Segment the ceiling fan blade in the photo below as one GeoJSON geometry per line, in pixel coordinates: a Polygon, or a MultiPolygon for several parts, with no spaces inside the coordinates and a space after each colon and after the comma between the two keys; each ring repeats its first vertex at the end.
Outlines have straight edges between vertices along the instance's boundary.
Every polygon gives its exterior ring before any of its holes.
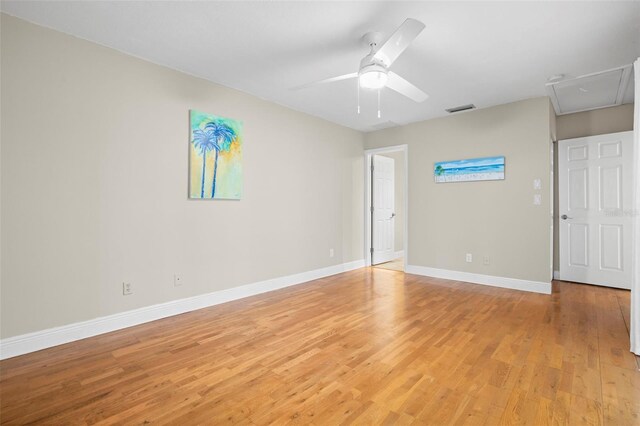
{"type": "Polygon", "coordinates": [[[400,76],[393,72],[388,72],[388,80],[386,86],[387,87],[417,102],[422,102],[426,100],[429,96],[424,92],[400,76]]]}
{"type": "Polygon", "coordinates": [[[304,89],[318,85],[322,84],[335,82],[348,79],[355,78],[358,76],[357,72],[334,77],[309,83],[302,85],[290,88],[290,90],[299,90],[304,89]]]}
{"type": "Polygon", "coordinates": [[[375,53],[374,58],[383,62],[388,68],[397,58],[411,43],[420,33],[425,28],[425,24],[415,19],[408,18],[375,53]]]}

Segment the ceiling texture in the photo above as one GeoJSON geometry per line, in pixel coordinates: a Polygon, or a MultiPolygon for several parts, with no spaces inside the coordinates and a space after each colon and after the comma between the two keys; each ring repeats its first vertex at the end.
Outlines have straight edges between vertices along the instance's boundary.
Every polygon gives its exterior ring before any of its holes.
{"type": "MultiPolygon", "coordinates": [[[[361,131],[367,131],[424,120],[446,115],[445,108],[472,103],[481,108],[546,95],[545,84],[551,75],[562,74],[569,78],[630,64],[640,56],[640,2],[340,2],[306,1],[300,2],[94,1],[2,1],[1,8],[5,13],[133,55],[361,131]],[[422,21],[427,27],[390,68],[430,95],[424,103],[416,103],[388,89],[381,91],[381,118],[377,117],[376,92],[361,92],[361,114],[357,113],[357,80],[352,79],[296,91],[290,88],[317,80],[357,71],[360,59],[369,52],[359,39],[368,31],[380,31],[386,38],[408,17],[422,21]]],[[[623,103],[633,102],[633,82],[627,88],[623,103]]]]}

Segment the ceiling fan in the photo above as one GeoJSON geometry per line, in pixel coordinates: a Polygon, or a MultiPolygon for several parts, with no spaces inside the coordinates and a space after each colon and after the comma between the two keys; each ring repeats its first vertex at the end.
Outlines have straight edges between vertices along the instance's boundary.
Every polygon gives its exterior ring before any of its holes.
{"type": "MultiPolygon", "coordinates": [[[[427,94],[417,87],[389,69],[392,64],[421,32],[426,27],[423,23],[417,20],[409,18],[381,45],[382,35],[377,32],[370,32],[364,35],[362,39],[370,48],[370,53],[361,60],[358,72],[342,75],[306,84],[292,88],[292,90],[299,90],[322,84],[357,78],[359,88],[378,90],[378,101],[380,89],[387,87],[417,102],[422,102],[428,98],[427,94]]],[[[380,117],[380,108],[378,108],[378,117],[380,117]]],[[[358,114],[361,108],[358,104],[358,114]]]]}

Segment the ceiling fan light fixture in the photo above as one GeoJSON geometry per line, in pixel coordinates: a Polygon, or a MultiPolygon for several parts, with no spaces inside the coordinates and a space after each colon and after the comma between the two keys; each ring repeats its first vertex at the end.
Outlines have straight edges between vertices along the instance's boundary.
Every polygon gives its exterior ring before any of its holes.
{"type": "Polygon", "coordinates": [[[360,87],[367,89],[379,89],[385,87],[387,83],[388,79],[388,75],[386,70],[382,67],[373,65],[362,70],[359,74],[358,78],[360,87]]]}

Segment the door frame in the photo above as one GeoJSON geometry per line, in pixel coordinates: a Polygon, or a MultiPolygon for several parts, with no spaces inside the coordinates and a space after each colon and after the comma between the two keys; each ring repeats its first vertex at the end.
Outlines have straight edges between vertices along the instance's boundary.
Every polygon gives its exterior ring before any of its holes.
{"type": "Polygon", "coordinates": [[[364,203],[364,249],[365,267],[372,266],[372,258],[370,250],[371,246],[372,221],[371,214],[372,192],[371,169],[372,159],[373,155],[397,152],[404,152],[404,161],[405,171],[403,179],[404,195],[403,205],[404,210],[403,217],[404,221],[403,234],[404,270],[406,270],[408,263],[408,242],[409,238],[408,231],[408,220],[409,216],[408,203],[409,198],[408,185],[408,144],[403,144],[379,148],[364,150],[364,186],[365,190],[364,203]]]}

